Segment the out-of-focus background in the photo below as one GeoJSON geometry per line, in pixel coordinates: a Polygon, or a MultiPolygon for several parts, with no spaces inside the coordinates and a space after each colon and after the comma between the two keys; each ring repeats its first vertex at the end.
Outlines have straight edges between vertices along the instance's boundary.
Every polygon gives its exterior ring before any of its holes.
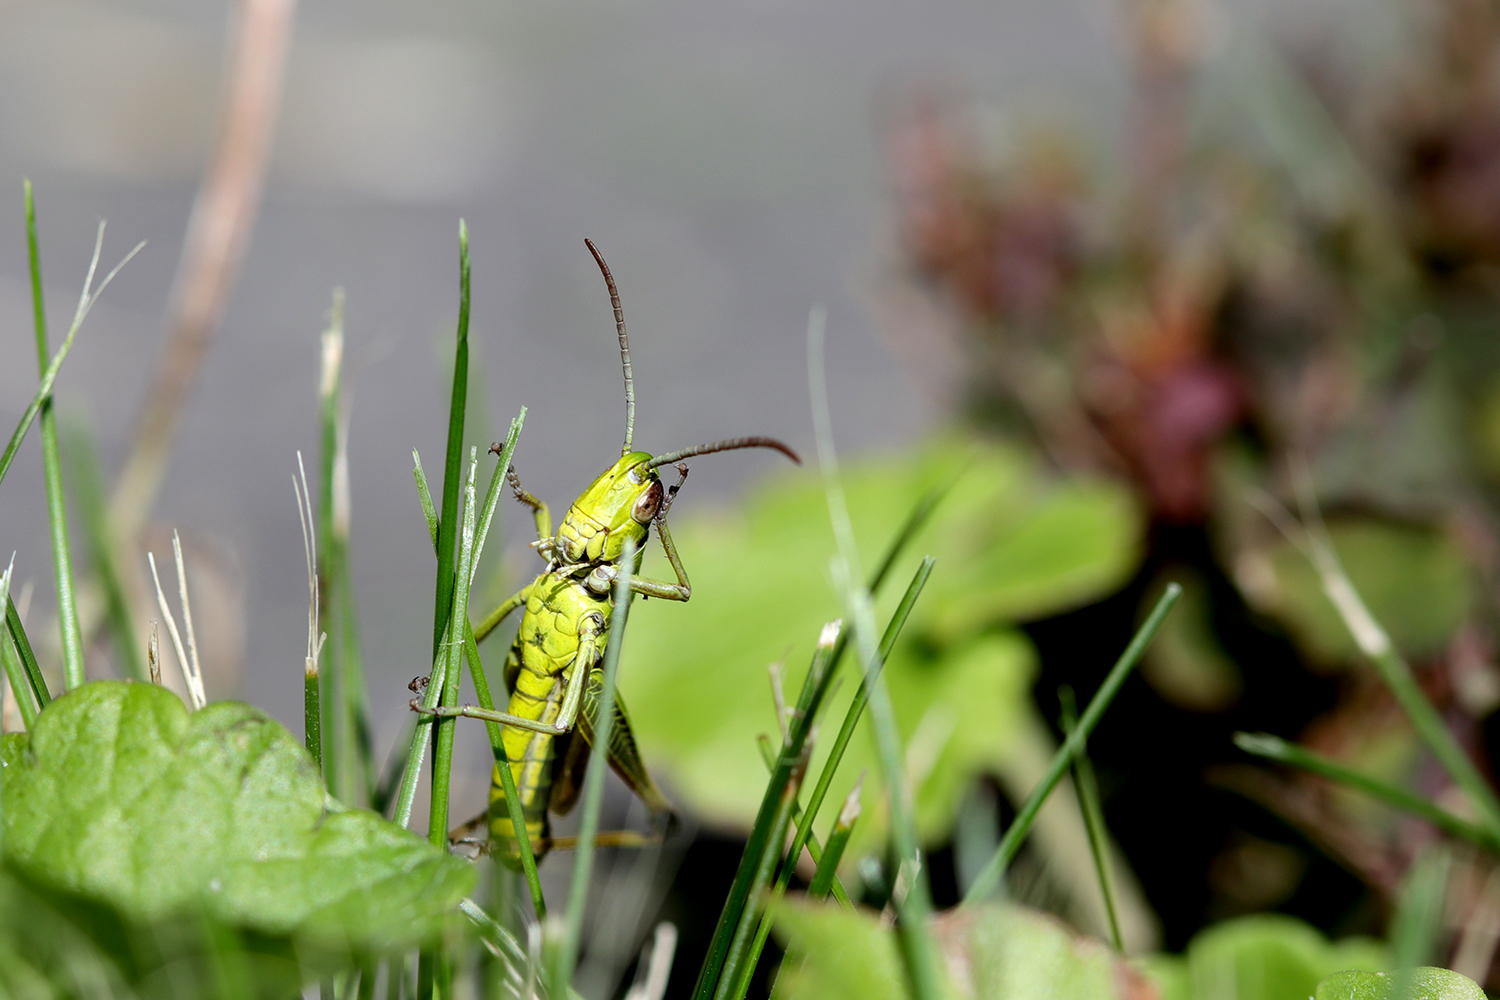
{"type": "MultiPolygon", "coordinates": [[[[811,452],[805,333],[810,306],[828,307],[828,389],[856,524],[872,556],[925,487],[969,470],[923,544],[943,557],[910,639],[889,665],[940,902],[952,902],[1056,743],[1061,686],[1089,695],[1164,582],[1184,584],[1184,603],[1092,743],[1118,858],[1128,940],[1177,950],[1215,920],[1278,909],[1334,934],[1382,934],[1395,894],[1432,830],[1240,755],[1231,734],[1265,729],[1448,803],[1453,793],[1323,599],[1305,558],[1272,527],[1280,510],[1316,497],[1345,566],[1461,742],[1487,762],[1496,709],[1500,468],[1500,20],[1483,0],[1264,2],[1085,0],[1044,4],[308,3],[296,7],[262,194],[242,201],[243,265],[224,267],[222,309],[199,326],[207,339],[140,535],[161,560],[182,533],[213,696],[243,696],[299,729],[307,581],[291,481],[298,451],[317,453],[319,340],[336,286],[344,289],[353,567],[377,748],[390,746],[407,719],[405,681],[429,667],[431,551],[411,480],[411,448],[439,470],[457,301],[457,219],[467,219],[474,261],[472,442],[485,445],[528,407],[516,465],[528,488],[560,508],[614,456],[622,426],[618,360],[605,290],[581,240],[593,237],[615,270],[633,337],[640,446],[658,452],[721,437],[769,433],[811,452]]],[[[0,250],[0,423],[18,418],[36,385],[19,179],[34,181],[54,344],[82,281],[98,218],[108,218],[105,262],[148,240],[90,315],[57,388],[63,427],[92,436],[108,480],[126,463],[168,334],[188,218],[217,162],[238,5],[10,2],[0,6],[0,185],[14,185],[0,250]]],[[[702,458],[672,513],[696,594],[687,608],[652,603],[633,619],[623,682],[648,757],[703,832],[671,857],[680,885],[719,879],[763,780],[753,735],[775,729],[764,664],[804,662],[820,622],[835,615],[817,481],[785,472],[770,452],[702,458]]],[[[1012,891],[1095,932],[1103,920],[1077,816],[1057,805],[1018,867],[1012,891]]],[[[14,548],[31,621],[52,614],[42,467],[30,442],[0,499],[0,550],[14,548]]],[[[1453,965],[1483,981],[1493,960],[1500,882],[1480,856],[1457,864],[1449,918],[1453,965]]],[[[485,571],[475,615],[535,570],[524,513],[505,504],[501,562],[485,571]]],[[[483,802],[488,751],[471,732],[459,796],[483,802]]],[[[668,905],[692,935],[718,904],[680,891],[668,905]]],[[[117,671],[102,641],[90,654],[98,676],[117,671]]]]}

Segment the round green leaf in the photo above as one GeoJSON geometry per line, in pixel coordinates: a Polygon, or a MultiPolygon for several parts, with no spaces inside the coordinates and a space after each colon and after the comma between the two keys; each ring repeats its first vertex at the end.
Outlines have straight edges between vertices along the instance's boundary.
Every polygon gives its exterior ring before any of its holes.
{"type": "Polygon", "coordinates": [[[85,685],[58,699],[40,715],[30,739],[7,739],[0,747],[0,782],[6,858],[46,884],[110,904],[134,920],[151,921],[194,912],[266,935],[307,937],[367,950],[407,945],[437,935],[474,882],[473,867],[366,810],[327,811],[322,780],[302,745],[278,723],[245,703],[218,702],[190,715],[174,694],[152,685],[105,681],[85,685]]]}
{"type": "MultiPolygon", "coordinates": [[[[1356,971],[1342,971],[1327,977],[1318,985],[1314,1000],[1396,1000],[1400,977],[1395,973],[1387,973],[1356,971]]],[[[1458,973],[1443,968],[1423,967],[1410,970],[1409,990],[1403,995],[1410,1000],[1485,1000],[1486,994],[1475,982],[1458,973]]]]}

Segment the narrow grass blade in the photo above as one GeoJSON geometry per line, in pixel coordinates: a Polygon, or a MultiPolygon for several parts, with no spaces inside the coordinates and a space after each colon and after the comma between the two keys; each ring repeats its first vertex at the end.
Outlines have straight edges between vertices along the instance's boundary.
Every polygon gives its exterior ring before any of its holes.
{"type": "Polygon", "coordinates": [[[1361,651],[1369,658],[1411,722],[1415,730],[1454,782],[1465,792],[1481,821],[1495,837],[1500,838],[1500,800],[1467,753],[1463,750],[1414,677],[1410,667],[1366,607],[1338,559],[1332,544],[1310,501],[1306,504],[1314,522],[1305,532],[1306,549],[1320,577],[1325,594],[1337,610],[1361,651]]]}
{"type": "MultiPolygon", "coordinates": [[[[769,828],[782,791],[791,774],[791,767],[809,734],[823,705],[833,673],[847,646],[849,632],[840,628],[831,650],[820,668],[819,653],[815,653],[813,667],[809,669],[792,718],[789,737],[768,784],[725,903],[694,989],[694,1000],[709,1000],[720,978],[733,931],[749,898],[749,887],[764,850],[768,849],[769,828]]],[[[893,540],[881,561],[882,568],[891,566],[934,509],[941,492],[924,495],[893,540]]],[[[883,582],[883,578],[872,577],[870,585],[873,591],[883,582]]]]}
{"type": "MultiPolygon", "coordinates": [[[[404,827],[409,825],[421,770],[426,758],[426,753],[435,716],[420,713],[413,728],[407,752],[407,758],[395,799],[393,822],[404,827]]],[[[446,658],[439,656],[434,658],[432,668],[418,699],[422,707],[433,708],[442,694],[445,676],[446,658]]],[[[440,648],[447,643],[450,633],[445,631],[440,648]]]]}
{"type": "Polygon", "coordinates": [[[1389,931],[1393,963],[1393,987],[1389,995],[1396,1000],[1417,1000],[1412,994],[1412,973],[1415,968],[1436,964],[1443,929],[1445,904],[1452,858],[1444,847],[1430,849],[1420,856],[1408,872],[1389,931]]]}
{"type": "Polygon", "coordinates": [[[438,522],[438,563],[435,589],[433,653],[437,656],[453,602],[455,553],[458,525],[464,426],[468,386],[470,290],[470,265],[466,224],[461,221],[459,228],[460,250],[460,299],[443,482],[442,506],[438,522]]]}
{"type": "MultiPolygon", "coordinates": [[[[13,599],[8,593],[5,598],[6,606],[6,625],[34,697],[38,709],[45,709],[52,699],[13,599]]],[[[21,692],[18,688],[16,692],[18,701],[23,700],[21,692]]]]}
{"type": "MultiPolygon", "coordinates": [[[[503,729],[498,723],[486,720],[486,727],[505,797],[513,830],[526,830],[523,811],[503,742],[503,729]]],[[[538,875],[536,862],[529,838],[518,838],[517,842],[524,876],[531,896],[537,921],[546,920],[547,908],[538,875]]],[[[465,651],[480,707],[492,710],[496,708],[482,663],[473,630],[468,628],[465,638],[465,651]]]]}
{"type": "MultiPolygon", "coordinates": [[[[487,490],[485,501],[479,521],[473,562],[474,574],[477,572],[485,541],[490,528],[506,473],[510,466],[527,411],[523,405],[518,414],[512,421],[505,441],[498,451],[496,468],[487,490]]],[[[492,445],[491,452],[497,451],[492,445]]]]}
{"type": "Polygon", "coordinates": [[[1015,820],[1006,831],[992,858],[976,877],[963,901],[967,905],[983,900],[995,890],[1022,843],[1044,802],[1070,767],[1077,751],[1085,742],[1139,660],[1166,616],[1181,594],[1181,586],[1175,583],[1168,583],[1162,596],[1113,667],[1085,710],[1078,724],[1059,747],[1042,779],[1024,803],[1015,820]]]}
{"type": "MultiPolygon", "coordinates": [[[[774,878],[781,851],[797,807],[797,800],[813,744],[811,739],[804,744],[802,757],[785,787],[771,826],[769,849],[764,851],[751,885],[751,900],[759,900],[774,878]]],[[[762,922],[759,904],[744,909],[732,940],[718,987],[715,992],[715,1000],[744,996],[758,960],[760,949],[756,947],[752,955],[752,943],[762,922]]]]}
{"type": "MultiPolygon", "coordinates": [[[[1106,829],[1096,779],[1085,744],[1081,744],[1074,758],[1072,773],[1077,801],[1083,818],[1102,898],[1104,903],[1113,946],[1117,952],[1123,953],[1124,949],[1109,870],[1106,829]]],[[[1065,686],[1058,691],[1061,710],[1061,729],[1065,734],[1070,733],[1077,725],[1076,701],[1071,687],[1065,686]]]]}
{"type": "MultiPolygon", "coordinates": [[[[863,678],[854,699],[849,707],[805,809],[800,815],[792,844],[772,891],[772,898],[777,898],[784,893],[803,849],[812,843],[812,824],[819,813],[848,745],[868,703],[870,686],[863,678]]],[[[911,581],[883,635],[878,655],[877,674],[890,654],[935,564],[935,558],[925,557],[911,581]]],[[[750,970],[758,959],[770,932],[772,922],[768,914],[763,914],[749,958],[750,970]]],[[[749,974],[742,970],[735,997],[743,997],[749,986],[749,974]]],[[[835,893],[841,903],[849,905],[849,899],[835,877],[833,882],[835,893]]]]}
{"type": "MultiPolygon", "coordinates": [[[[511,424],[506,440],[499,453],[478,527],[474,548],[474,567],[470,574],[471,583],[477,569],[477,564],[493,515],[499,491],[498,487],[510,465],[527,412],[524,406],[511,424]]],[[[502,726],[493,722],[486,722],[486,728],[513,827],[516,831],[525,829],[524,815],[504,746],[502,726]]],[[[487,709],[494,709],[495,705],[472,626],[465,614],[464,652],[469,664],[471,677],[480,706],[487,709]]],[[[546,920],[547,908],[537,872],[536,861],[529,840],[523,839],[517,841],[523,874],[529,889],[537,920],[546,920]]]]}
{"type": "MultiPolygon", "coordinates": [[[[43,402],[40,412],[40,430],[51,542],[56,580],[60,639],[63,662],[65,691],[85,683],[83,648],[77,613],[58,435],[51,396],[43,402]]],[[[30,180],[25,180],[24,192],[29,269],[39,376],[45,377],[49,363],[46,317],[41,275],[34,200],[30,180]]],[[[101,222],[89,274],[90,283],[98,261],[104,228],[101,222]]]]}
{"type": "Polygon", "coordinates": [[[320,654],[325,636],[319,630],[320,601],[316,527],[301,454],[297,451],[299,478],[292,477],[303,541],[309,593],[307,650],[304,662],[304,703],[305,745],[317,765],[326,785],[335,797],[339,797],[329,778],[329,768],[325,766],[322,737],[323,725],[320,677],[320,654]]]}
{"type": "MultiPolygon", "coordinates": [[[[318,671],[319,724],[327,734],[327,751],[323,763],[323,774],[330,793],[342,801],[353,803],[350,795],[353,785],[351,773],[358,751],[354,746],[352,722],[346,701],[344,669],[346,633],[335,623],[337,595],[342,585],[339,562],[335,555],[334,507],[335,480],[339,449],[340,385],[343,351],[343,290],[334,289],[328,328],[322,332],[320,344],[319,393],[320,429],[319,472],[320,497],[316,507],[315,558],[320,570],[314,577],[316,615],[331,624],[331,640],[328,644],[327,669],[318,671]]],[[[304,526],[305,539],[309,530],[304,526]]]]}
{"type": "MultiPolygon", "coordinates": [[[[440,649],[440,656],[446,660],[443,690],[438,704],[451,706],[457,704],[461,675],[459,658],[462,654],[462,638],[467,629],[467,610],[475,535],[476,503],[476,484],[478,469],[477,450],[471,449],[469,469],[465,487],[457,567],[457,581],[446,635],[454,638],[440,649]]],[[[429,842],[446,851],[450,796],[452,755],[456,717],[438,718],[434,734],[433,774],[430,787],[429,842]]]]}
{"type": "Polygon", "coordinates": [[[1270,734],[1260,733],[1237,733],[1234,738],[1235,745],[1249,753],[1305,770],[1364,793],[1395,808],[1426,820],[1445,832],[1490,852],[1500,854],[1500,841],[1487,829],[1456,816],[1432,802],[1401,788],[1349,769],[1336,761],[1270,734]]]}
{"type": "Polygon", "coordinates": [[[438,543],[439,535],[438,515],[434,506],[428,482],[421,464],[418,451],[414,448],[412,452],[414,464],[414,475],[419,495],[419,499],[428,528],[432,544],[436,547],[438,543]]]}
{"type": "Polygon", "coordinates": [[[826,389],[823,342],[826,316],[821,309],[814,309],[808,321],[808,376],[819,458],[824,480],[829,516],[838,549],[832,564],[834,581],[848,608],[861,663],[890,817],[892,846],[897,863],[896,881],[897,941],[913,1000],[937,1000],[945,991],[941,959],[929,925],[932,909],[927,873],[921,862],[910,792],[905,782],[904,756],[889,694],[880,671],[879,641],[875,627],[872,594],[860,581],[857,549],[845,500],[839,480],[826,389]]]}
{"type": "MultiPolygon", "coordinates": [[[[0,633],[0,663],[3,667],[27,731],[32,730],[39,707],[26,673],[7,631],[0,633]]],[[[13,573],[14,553],[9,564],[0,579],[0,603],[10,607],[9,589],[13,573]]]]}
{"type": "Polygon", "coordinates": [[[133,616],[130,612],[122,575],[115,559],[116,550],[107,517],[107,493],[91,433],[82,422],[68,426],[70,478],[74,485],[72,495],[83,529],[89,560],[103,593],[107,618],[118,661],[124,665],[126,675],[144,683],[151,678],[141,654],[141,645],[133,616]]]}
{"type": "Polygon", "coordinates": [[[44,403],[49,399],[57,374],[71,347],[83,319],[104,289],[119,271],[146,244],[142,242],[129,252],[81,304],[68,335],[53,356],[44,373],[37,391],[18,424],[0,458],[0,481],[3,481],[25,435],[44,403]]]}
{"type": "Polygon", "coordinates": [[[631,604],[630,579],[636,548],[628,538],[620,560],[613,595],[613,618],[603,660],[603,682],[589,763],[581,793],[581,815],[578,833],[578,843],[560,940],[555,943],[552,956],[551,979],[555,991],[570,983],[576,965],[595,853],[594,838],[598,831],[603,788],[608,772],[607,754],[615,706],[617,670],[631,604]]]}
{"type": "Polygon", "coordinates": [[[159,609],[167,625],[168,631],[189,698],[194,709],[201,707],[193,686],[190,663],[174,618],[159,579],[159,575],[154,560],[154,553],[148,553],[148,561],[155,588],[159,609]]]}
{"type": "MultiPolygon", "coordinates": [[[[824,846],[814,832],[809,831],[806,841],[802,845],[816,867],[823,863],[824,846]]],[[[796,862],[800,857],[800,851],[789,851],[780,876],[772,889],[779,896],[784,890],[789,879],[789,871],[794,870],[796,862]]],[[[769,772],[776,767],[777,753],[763,733],[757,741],[764,762],[769,772]]],[[[830,890],[842,905],[852,908],[852,903],[836,874],[832,878],[830,890]]],[[[806,814],[799,806],[793,809],[792,820],[799,824],[797,831],[800,836],[802,829],[801,822],[806,814]]],[[[764,938],[760,938],[752,954],[758,961],[759,949],[764,945],[764,938]]],[[[763,917],[762,928],[768,928],[769,924],[763,917]]],[[[799,835],[793,842],[794,846],[801,841],[799,835]]]]}
{"type": "MultiPolygon", "coordinates": [[[[837,869],[854,827],[861,815],[861,796],[863,780],[862,774],[844,802],[831,830],[823,857],[819,862],[808,890],[809,897],[815,899],[826,898],[832,887],[838,883],[837,869]]],[[[844,906],[850,906],[845,897],[844,906]]]]}

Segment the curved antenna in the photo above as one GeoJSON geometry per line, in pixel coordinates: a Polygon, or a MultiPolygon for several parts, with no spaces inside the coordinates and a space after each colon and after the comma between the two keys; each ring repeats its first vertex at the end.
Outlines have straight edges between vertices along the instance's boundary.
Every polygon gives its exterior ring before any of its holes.
{"type": "Polygon", "coordinates": [[[699,445],[655,457],[644,466],[648,469],[677,462],[686,458],[723,451],[759,447],[774,449],[784,454],[797,464],[802,464],[799,456],[787,445],[773,438],[756,436],[721,440],[717,442],[699,445]]]}
{"type": "Polygon", "coordinates": [[[619,341],[624,379],[626,402],[626,431],[621,455],[630,453],[632,445],[635,408],[632,371],[627,333],[621,304],[616,285],[609,268],[605,261],[590,239],[585,239],[585,244],[595,259],[605,279],[614,313],[619,341]]]}

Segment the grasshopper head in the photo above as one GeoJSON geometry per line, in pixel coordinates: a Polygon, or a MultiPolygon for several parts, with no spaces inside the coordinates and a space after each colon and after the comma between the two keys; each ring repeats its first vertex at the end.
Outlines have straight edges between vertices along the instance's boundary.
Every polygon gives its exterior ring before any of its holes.
{"type": "Polygon", "coordinates": [[[643,549],[651,522],[661,507],[664,491],[660,478],[649,464],[653,456],[643,452],[630,452],[623,456],[588,486],[569,509],[557,532],[558,548],[566,563],[612,562],[618,559],[628,538],[633,538],[637,552],[643,549]]]}

